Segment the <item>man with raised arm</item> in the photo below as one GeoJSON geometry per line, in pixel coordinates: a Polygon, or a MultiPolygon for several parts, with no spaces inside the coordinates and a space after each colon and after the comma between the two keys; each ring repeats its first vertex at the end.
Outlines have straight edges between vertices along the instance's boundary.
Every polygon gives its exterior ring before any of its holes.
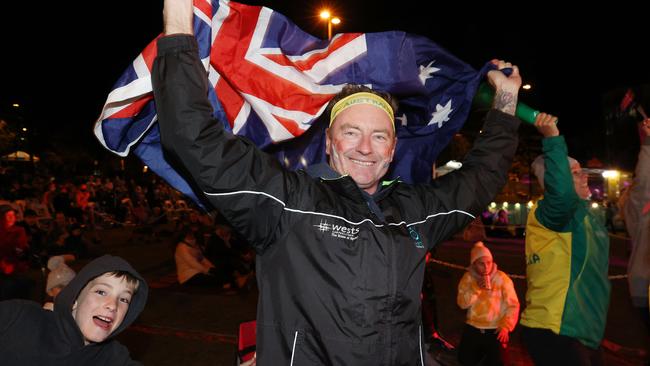
{"type": "Polygon", "coordinates": [[[392,162],[396,143],[394,116],[396,106],[390,95],[359,86],[348,86],[330,102],[325,114],[329,120],[326,141],[329,164],[315,165],[304,171],[287,171],[273,157],[261,151],[250,142],[226,131],[214,117],[207,97],[208,79],[197,52],[197,44],[192,34],[192,0],[166,0],[164,13],[165,35],[158,40],[158,55],[153,66],[152,79],[162,141],[167,159],[180,166],[195,189],[231,223],[256,249],[259,298],[257,321],[257,359],[261,365],[424,365],[424,356],[420,309],[420,296],[427,250],[461,229],[483,210],[503,185],[516,148],[519,120],[513,117],[521,80],[517,67],[502,61],[494,61],[497,68],[512,68],[510,77],[497,70],[489,71],[488,78],[497,91],[493,108],[488,114],[483,130],[461,169],[427,185],[413,185],[381,180],[392,162]]]}

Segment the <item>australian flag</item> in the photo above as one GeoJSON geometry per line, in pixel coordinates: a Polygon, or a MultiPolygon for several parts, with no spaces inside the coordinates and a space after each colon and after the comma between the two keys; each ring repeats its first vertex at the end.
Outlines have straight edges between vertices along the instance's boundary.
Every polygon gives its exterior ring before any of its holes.
{"type": "MultiPolygon", "coordinates": [[[[275,155],[290,170],[325,161],[324,130],[328,123],[327,118],[320,118],[329,100],[347,84],[362,84],[375,89],[389,92],[399,98],[400,104],[396,114],[396,128],[398,140],[393,167],[388,176],[412,183],[430,181],[436,157],[466,120],[479,82],[491,66],[487,63],[479,72],[426,38],[397,31],[377,33],[356,33],[338,34],[330,40],[321,40],[304,32],[282,15],[266,7],[249,6],[226,0],[194,0],[194,32],[199,44],[199,50],[211,87],[209,97],[214,108],[214,115],[228,130],[252,140],[261,148],[275,155]]],[[[152,170],[177,189],[198,202],[189,185],[167,162],[162,153],[151,84],[151,68],[157,53],[155,39],[140,54],[119,79],[110,93],[94,129],[95,135],[106,148],[121,156],[126,156],[132,151],[152,170]]]]}

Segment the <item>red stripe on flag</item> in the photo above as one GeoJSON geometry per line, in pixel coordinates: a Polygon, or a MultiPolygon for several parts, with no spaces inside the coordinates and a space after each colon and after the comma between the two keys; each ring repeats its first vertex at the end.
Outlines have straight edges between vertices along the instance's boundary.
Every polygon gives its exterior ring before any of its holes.
{"type": "Polygon", "coordinates": [[[281,117],[273,114],[273,117],[288,131],[294,136],[299,136],[304,132],[301,128],[300,130],[298,123],[296,121],[286,118],[281,117]]]}
{"type": "Polygon", "coordinates": [[[208,19],[212,19],[212,3],[204,0],[194,0],[194,6],[200,11],[204,14],[205,14],[208,19]]]}
{"type": "Polygon", "coordinates": [[[341,36],[332,41],[327,49],[318,52],[311,55],[305,60],[293,62],[285,54],[274,54],[264,55],[268,59],[283,66],[293,66],[300,70],[305,71],[311,70],[316,63],[327,58],[330,54],[346,45],[346,44],[363,35],[360,33],[348,33],[341,36]]]}
{"type": "Polygon", "coordinates": [[[142,54],[144,61],[149,71],[151,71],[153,63],[157,55],[157,39],[161,37],[163,35],[161,34],[160,34],[149,44],[144,49],[141,54],[142,54]]]}
{"type": "Polygon", "coordinates": [[[261,8],[232,2],[228,4],[231,10],[229,15],[224,22],[215,41],[216,46],[211,49],[211,58],[213,65],[222,77],[226,78],[231,86],[239,92],[253,95],[283,109],[300,110],[309,114],[316,114],[323,105],[331,99],[332,95],[328,94],[313,94],[289,80],[282,78],[255,64],[245,59],[246,52],[250,45],[261,8]]]}
{"type": "Polygon", "coordinates": [[[107,117],[108,118],[128,118],[133,117],[138,115],[146,103],[147,103],[153,99],[153,93],[151,92],[138,99],[119,111],[107,117]]]}
{"type": "Polygon", "coordinates": [[[234,121],[241,109],[244,104],[243,98],[221,77],[217,82],[215,89],[217,96],[223,107],[231,129],[234,127],[234,121]]]}

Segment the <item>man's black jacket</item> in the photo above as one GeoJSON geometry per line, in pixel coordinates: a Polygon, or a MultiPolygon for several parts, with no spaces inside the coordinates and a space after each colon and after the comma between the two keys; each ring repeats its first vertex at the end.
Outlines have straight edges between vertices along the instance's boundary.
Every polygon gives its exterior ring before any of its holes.
{"type": "Polygon", "coordinates": [[[461,169],[427,185],[408,185],[397,181],[385,182],[372,198],[364,194],[350,177],[333,175],[315,178],[304,171],[291,172],[283,169],[275,158],[260,151],[250,142],[230,134],[213,116],[207,96],[208,81],[205,69],[199,59],[195,40],[192,36],[174,35],[158,40],[158,56],[154,63],[152,78],[162,141],[168,159],[179,163],[192,183],[257,250],[257,276],[260,292],[257,323],[257,358],[260,365],[422,365],[424,357],[420,310],[420,296],[427,250],[461,229],[483,210],[503,185],[516,148],[518,119],[497,111],[489,112],[483,131],[461,169]]]}

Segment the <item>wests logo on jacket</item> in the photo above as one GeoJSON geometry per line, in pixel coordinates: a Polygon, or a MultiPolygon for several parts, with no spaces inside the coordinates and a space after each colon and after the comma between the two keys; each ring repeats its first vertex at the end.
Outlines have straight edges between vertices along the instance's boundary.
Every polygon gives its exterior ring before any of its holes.
{"type": "Polygon", "coordinates": [[[348,227],[342,225],[334,224],[329,224],[326,220],[322,220],[318,225],[312,225],[320,231],[324,233],[328,232],[331,233],[331,236],[334,237],[353,241],[357,239],[360,228],[348,227]]]}

